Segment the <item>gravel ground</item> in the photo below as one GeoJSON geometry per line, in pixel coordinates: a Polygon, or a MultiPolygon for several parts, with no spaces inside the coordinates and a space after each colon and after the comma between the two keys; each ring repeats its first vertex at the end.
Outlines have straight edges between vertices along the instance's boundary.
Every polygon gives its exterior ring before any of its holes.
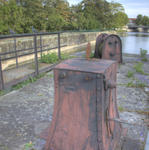
{"type": "MultiPolygon", "coordinates": [[[[54,93],[53,72],[48,72],[45,76],[35,82],[28,85],[18,90],[9,93],[5,95],[0,97],[0,150],[26,150],[26,148],[30,146],[36,150],[41,150],[43,145],[45,141],[39,138],[40,133],[49,126],[52,116],[54,100],[54,93]]],[[[149,84],[149,76],[136,73],[133,67],[140,59],[138,56],[124,56],[124,64],[120,65],[117,75],[117,94],[118,106],[120,114],[120,118],[131,124],[123,124],[124,127],[129,129],[126,136],[139,145],[136,150],[142,150],[144,144],[146,139],[147,129],[144,122],[148,121],[149,103],[149,94],[148,90],[149,84]],[[136,79],[146,83],[146,87],[137,87],[139,88],[125,86],[132,81],[135,83],[136,79]],[[134,78],[128,78],[127,75],[128,70],[133,71],[134,73],[134,78]]],[[[149,62],[145,62],[143,67],[145,73],[149,72],[149,62]]],[[[129,149],[124,146],[123,150],[135,150],[133,149],[129,149]]],[[[128,143],[124,145],[129,145],[128,143]]]]}

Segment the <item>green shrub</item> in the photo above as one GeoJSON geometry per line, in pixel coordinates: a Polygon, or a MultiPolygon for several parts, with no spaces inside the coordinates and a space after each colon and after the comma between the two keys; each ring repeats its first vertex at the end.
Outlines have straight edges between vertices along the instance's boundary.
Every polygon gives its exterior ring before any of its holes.
{"type": "Polygon", "coordinates": [[[148,60],[147,58],[142,58],[141,60],[145,62],[149,61],[148,60]]]}
{"type": "Polygon", "coordinates": [[[51,53],[47,54],[43,54],[40,60],[40,62],[44,63],[48,63],[48,64],[52,63],[56,63],[58,61],[58,57],[56,53],[51,53]]]}
{"type": "Polygon", "coordinates": [[[140,62],[135,65],[134,66],[135,71],[136,69],[136,72],[143,74],[145,74],[143,70],[143,63],[140,62]]]}
{"type": "Polygon", "coordinates": [[[44,73],[42,74],[41,74],[35,77],[31,77],[28,79],[13,86],[12,85],[12,90],[16,90],[21,88],[30,83],[36,82],[37,80],[38,79],[39,79],[45,75],[45,73],[44,73]]]}
{"type": "Polygon", "coordinates": [[[147,50],[140,48],[140,56],[143,58],[145,58],[147,54],[147,50]]]}
{"type": "Polygon", "coordinates": [[[146,84],[141,82],[141,81],[138,80],[136,83],[133,83],[133,81],[128,82],[126,86],[129,87],[141,88],[146,86],[146,84]]]}
{"type": "Polygon", "coordinates": [[[129,78],[134,77],[134,72],[128,71],[127,76],[129,78]]]}
{"type": "MultiPolygon", "coordinates": [[[[45,54],[41,57],[40,62],[44,63],[48,63],[49,64],[51,63],[55,63],[59,61],[58,55],[55,53],[47,53],[49,54],[45,54]]],[[[65,60],[70,58],[74,58],[74,56],[70,56],[70,55],[66,53],[62,53],[61,56],[61,60],[65,60]]]]}
{"type": "Polygon", "coordinates": [[[147,50],[145,50],[141,48],[140,49],[140,55],[142,59],[141,60],[145,62],[147,62],[148,61],[147,56],[147,50]]]}
{"type": "Polygon", "coordinates": [[[61,55],[61,59],[64,60],[71,58],[73,58],[73,56],[68,55],[70,54],[62,53],[61,55]]]}
{"type": "Polygon", "coordinates": [[[121,113],[122,112],[124,111],[124,108],[121,106],[119,106],[118,109],[121,113]]]}
{"type": "Polygon", "coordinates": [[[126,86],[129,87],[135,87],[135,83],[134,85],[133,81],[129,81],[131,82],[128,82],[126,86]]]}

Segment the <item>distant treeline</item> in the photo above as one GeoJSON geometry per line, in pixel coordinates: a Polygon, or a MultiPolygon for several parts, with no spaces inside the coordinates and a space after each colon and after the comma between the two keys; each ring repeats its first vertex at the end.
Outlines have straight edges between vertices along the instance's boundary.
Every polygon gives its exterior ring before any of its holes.
{"type": "Polygon", "coordinates": [[[138,25],[149,26],[149,17],[148,16],[144,16],[140,14],[137,16],[136,23],[138,25]]]}
{"type": "Polygon", "coordinates": [[[39,32],[51,32],[55,31],[74,30],[92,30],[111,29],[120,28],[128,23],[128,18],[124,11],[123,6],[119,3],[112,2],[110,3],[105,0],[82,0],[82,2],[77,5],[71,6],[69,4],[66,0],[0,0],[0,34],[10,34],[10,31],[14,31],[16,33],[31,33],[35,28],[39,32]]]}

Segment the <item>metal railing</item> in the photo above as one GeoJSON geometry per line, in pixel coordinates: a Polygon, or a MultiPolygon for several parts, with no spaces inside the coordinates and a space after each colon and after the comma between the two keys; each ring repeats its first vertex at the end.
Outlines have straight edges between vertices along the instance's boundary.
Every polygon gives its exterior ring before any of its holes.
{"type": "Polygon", "coordinates": [[[48,51],[53,49],[57,49],[58,58],[61,59],[61,47],[67,46],[65,45],[61,46],[61,44],[60,40],[61,36],[60,36],[62,32],[53,32],[51,33],[42,33],[24,34],[18,34],[8,35],[0,36],[0,40],[10,39],[13,40],[13,50],[8,52],[4,52],[0,53],[0,90],[3,90],[5,87],[4,79],[3,77],[3,73],[2,62],[5,61],[12,59],[15,59],[15,62],[17,69],[19,65],[18,58],[29,55],[34,55],[35,69],[35,75],[39,75],[39,67],[38,63],[39,63],[38,57],[38,53],[40,53],[42,57],[43,52],[48,51]],[[25,37],[31,37],[33,41],[33,47],[29,48],[17,49],[17,38],[23,38],[25,37]],[[43,45],[42,41],[42,37],[48,35],[57,35],[57,46],[55,47],[44,49],[50,45],[43,45]],[[37,37],[39,38],[40,42],[40,46],[38,46],[37,41],[37,37]],[[27,52],[23,54],[18,54],[21,52],[27,52]],[[11,56],[12,55],[14,56],[11,56]]]}
{"type": "MultiPolygon", "coordinates": [[[[3,61],[11,60],[11,59],[15,60],[16,67],[17,69],[20,65],[18,60],[21,56],[22,57],[29,55],[34,55],[35,71],[33,75],[33,76],[37,76],[39,73],[40,72],[45,72],[40,70],[39,69],[39,64],[38,66],[39,60],[38,60],[39,58],[38,56],[39,52],[41,57],[44,51],[45,52],[55,49],[57,49],[57,53],[59,61],[61,58],[61,48],[69,45],[70,47],[69,43],[68,45],[63,43],[61,43],[61,40],[62,34],[67,33],[73,33],[97,32],[108,31],[106,30],[92,30],[88,31],[84,30],[80,31],[76,30],[78,31],[70,31],[52,32],[41,33],[23,34],[18,34],[4,35],[0,35],[0,42],[3,40],[8,40],[6,39],[13,41],[13,45],[11,49],[10,51],[10,49],[5,52],[1,52],[0,55],[0,90],[4,89],[8,87],[4,81],[3,70],[2,65],[3,67],[3,61]],[[18,48],[17,44],[17,40],[20,38],[25,38],[28,37],[31,39],[32,43],[32,47],[27,47],[27,49],[24,45],[25,48],[18,48]],[[50,47],[50,43],[48,43],[44,44],[44,36],[48,36],[50,35],[54,35],[57,37],[56,46],[50,47]]],[[[14,81],[11,84],[11,86],[16,84],[24,80],[19,80],[18,82],[14,81]]],[[[28,78],[27,76],[26,79],[28,78]]]]}

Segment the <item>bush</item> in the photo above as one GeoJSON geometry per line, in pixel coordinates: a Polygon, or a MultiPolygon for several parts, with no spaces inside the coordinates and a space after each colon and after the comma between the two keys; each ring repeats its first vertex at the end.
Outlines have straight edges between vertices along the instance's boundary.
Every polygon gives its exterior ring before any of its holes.
{"type": "Polygon", "coordinates": [[[128,71],[127,76],[129,78],[134,77],[134,73],[130,71],[128,71]]]}
{"type": "Polygon", "coordinates": [[[142,61],[148,61],[147,56],[147,50],[140,48],[140,55],[142,59],[142,61]]]}
{"type": "Polygon", "coordinates": [[[143,74],[145,74],[143,70],[143,63],[140,62],[138,63],[134,66],[134,68],[136,71],[137,72],[143,74]]]}
{"type": "Polygon", "coordinates": [[[48,64],[52,63],[56,63],[58,61],[58,57],[56,53],[51,53],[47,54],[43,54],[40,60],[40,62],[44,63],[48,63],[48,64]]]}

